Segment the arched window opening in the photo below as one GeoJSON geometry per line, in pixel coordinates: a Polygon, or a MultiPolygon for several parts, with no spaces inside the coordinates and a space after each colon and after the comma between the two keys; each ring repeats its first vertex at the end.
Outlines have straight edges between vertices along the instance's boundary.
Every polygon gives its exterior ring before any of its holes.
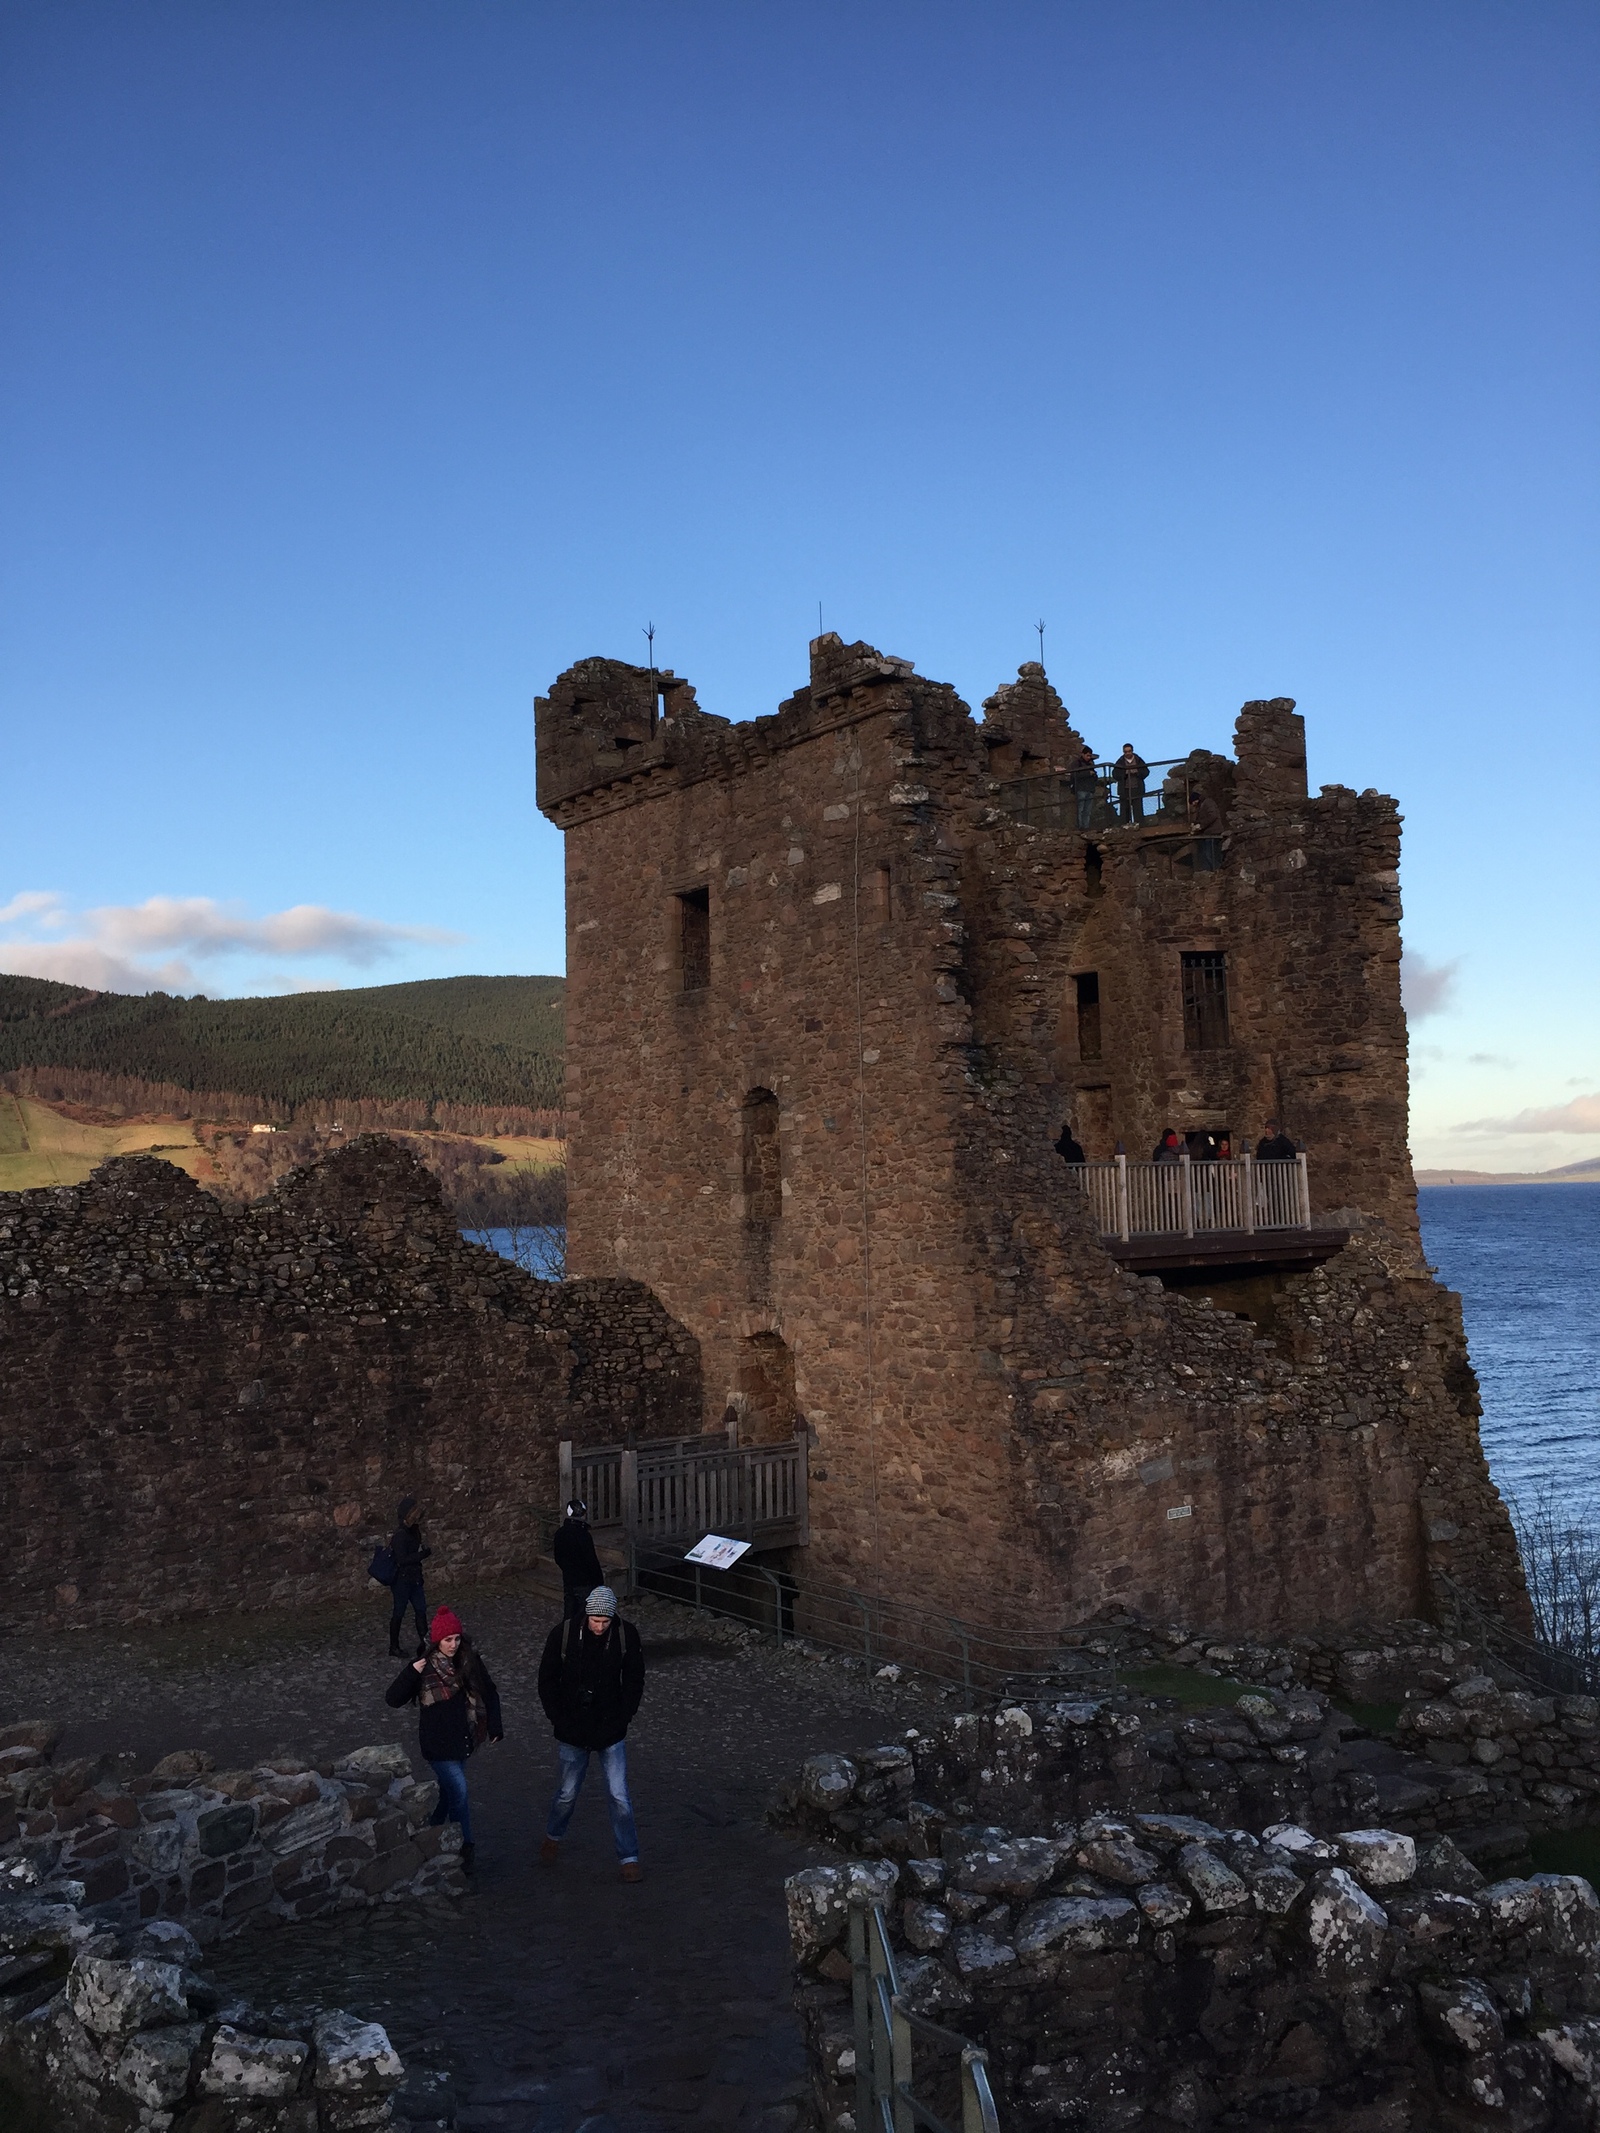
{"type": "Polygon", "coordinates": [[[759,1088],[751,1090],[742,1104],[742,1177],[746,1219],[767,1224],[779,1218],[782,1212],[781,1166],[778,1099],[771,1091],[759,1088]]]}

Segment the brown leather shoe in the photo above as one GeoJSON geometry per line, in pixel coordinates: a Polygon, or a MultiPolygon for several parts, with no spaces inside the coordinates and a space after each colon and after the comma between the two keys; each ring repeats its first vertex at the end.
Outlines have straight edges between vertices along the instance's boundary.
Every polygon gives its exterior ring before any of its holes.
{"type": "Polygon", "coordinates": [[[640,1883],[643,1878],[642,1866],[636,1860],[621,1864],[620,1871],[620,1879],[626,1883],[640,1883]]]}
{"type": "Polygon", "coordinates": [[[547,1836],[542,1842],[539,1854],[539,1861],[543,1867],[553,1867],[557,1862],[559,1855],[559,1841],[547,1836]]]}

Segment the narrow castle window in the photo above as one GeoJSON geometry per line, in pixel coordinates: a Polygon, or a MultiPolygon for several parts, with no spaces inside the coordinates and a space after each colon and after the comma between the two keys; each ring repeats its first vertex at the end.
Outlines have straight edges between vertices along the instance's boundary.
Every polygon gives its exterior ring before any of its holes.
{"type": "Polygon", "coordinates": [[[1098,973],[1084,973],[1075,978],[1078,1044],[1078,1056],[1081,1061],[1099,1061],[1102,1056],[1100,999],[1098,973]]]}
{"type": "Polygon", "coordinates": [[[893,884],[891,866],[885,861],[873,870],[871,883],[874,915],[879,924],[889,924],[893,918],[893,884]]]}
{"type": "Polygon", "coordinates": [[[680,893],[677,899],[680,915],[680,956],[683,991],[693,991],[709,987],[711,971],[709,906],[709,886],[680,893]]]}
{"type": "Polygon", "coordinates": [[[1185,1051],[1225,1050],[1229,1043],[1226,958],[1222,952],[1183,952],[1181,959],[1185,1051]]]}
{"type": "Polygon", "coordinates": [[[746,1220],[768,1224],[782,1216],[781,1162],[778,1100],[771,1091],[760,1088],[750,1090],[741,1107],[742,1137],[742,1181],[746,1220]]]}
{"type": "Polygon", "coordinates": [[[1085,892],[1089,898],[1098,898],[1104,894],[1102,855],[1098,847],[1091,843],[1086,845],[1084,856],[1085,892]]]}

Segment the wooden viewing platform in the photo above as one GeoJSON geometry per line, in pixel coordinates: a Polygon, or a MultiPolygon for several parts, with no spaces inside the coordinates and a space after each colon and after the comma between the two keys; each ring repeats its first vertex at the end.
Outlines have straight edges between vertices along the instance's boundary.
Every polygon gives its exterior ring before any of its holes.
{"type": "Polygon", "coordinates": [[[805,1545],[809,1542],[807,1440],[801,1435],[776,1443],[740,1447],[735,1423],[725,1439],[707,1434],[582,1450],[565,1441],[559,1447],[561,1501],[580,1496],[589,1506],[589,1523],[598,1536],[620,1537],[636,1547],[689,1547],[710,1532],[748,1541],[755,1550],[805,1545]]]}
{"type": "Polygon", "coordinates": [[[1125,1156],[1067,1166],[1068,1186],[1089,1198],[1106,1248],[1119,1263],[1137,1272],[1244,1267],[1296,1269],[1317,1265],[1343,1246],[1350,1234],[1345,1228],[1312,1225],[1307,1159],[1303,1153],[1292,1160],[1259,1160],[1250,1154],[1223,1160],[1196,1160],[1185,1150],[1172,1162],[1131,1161],[1125,1156]]]}

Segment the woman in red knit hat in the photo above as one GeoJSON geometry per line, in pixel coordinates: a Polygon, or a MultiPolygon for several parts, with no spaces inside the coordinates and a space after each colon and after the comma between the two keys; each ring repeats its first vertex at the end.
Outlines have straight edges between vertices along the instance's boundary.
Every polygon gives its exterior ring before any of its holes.
{"type": "Polygon", "coordinates": [[[386,1693],[387,1704],[398,1708],[415,1699],[419,1704],[419,1745],[439,1784],[439,1801],[430,1820],[435,1825],[452,1818],[461,1826],[461,1866],[470,1873],[475,1857],[465,1765],[475,1746],[503,1739],[500,1698],[484,1662],[465,1635],[460,1619],[446,1606],[431,1619],[427,1652],[404,1668],[386,1693]]]}

